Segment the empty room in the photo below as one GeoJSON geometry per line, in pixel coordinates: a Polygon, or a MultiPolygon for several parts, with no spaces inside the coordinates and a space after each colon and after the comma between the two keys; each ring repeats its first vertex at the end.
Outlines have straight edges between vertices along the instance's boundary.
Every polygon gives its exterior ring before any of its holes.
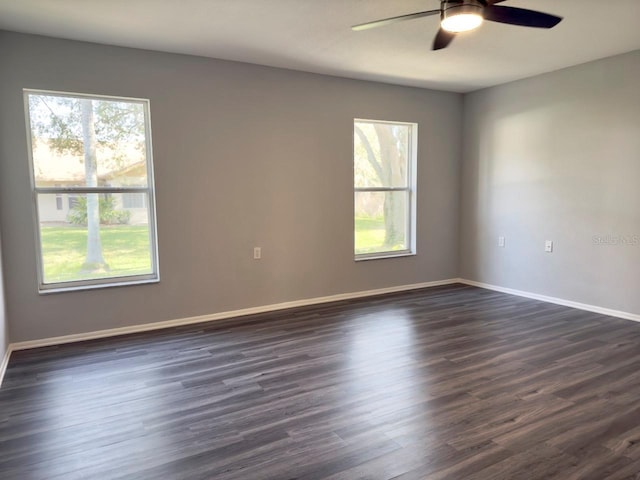
{"type": "Polygon", "coordinates": [[[0,479],[5,480],[198,480],[488,480],[492,479],[625,480],[640,479],[640,4],[637,0],[133,0],[0,0],[0,479]]]}

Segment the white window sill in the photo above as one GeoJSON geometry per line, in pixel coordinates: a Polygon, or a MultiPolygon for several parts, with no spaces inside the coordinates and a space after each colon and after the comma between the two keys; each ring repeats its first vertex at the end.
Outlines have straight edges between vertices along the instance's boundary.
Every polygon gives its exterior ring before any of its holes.
{"type": "Polygon", "coordinates": [[[41,295],[88,290],[137,285],[159,283],[160,279],[157,277],[152,278],[122,281],[114,281],[101,283],[67,286],[58,286],[46,287],[40,286],[38,293],[41,295]]]}
{"type": "Polygon", "coordinates": [[[415,256],[416,254],[415,252],[407,251],[404,251],[396,253],[387,252],[379,254],[363,255],[359,255],[354,258],[355,262],[383,259],[388,259],[393,258],[415,256]]]}

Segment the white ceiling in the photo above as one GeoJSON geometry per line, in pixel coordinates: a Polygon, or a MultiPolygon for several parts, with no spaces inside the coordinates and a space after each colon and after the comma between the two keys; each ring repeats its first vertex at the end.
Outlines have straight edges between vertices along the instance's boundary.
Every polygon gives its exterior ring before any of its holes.
{"type": "Polygon", "coordinates": [[[565,20],[553,30],[530,29],[486,22],[480,29],[457,38],[449,48],[438,52],[429,51],[438,26],[438,17],[429,17],[356,33],[350,30],[351,25],[391,16],[438,8],[439,0],[0,0],[0,29],[39,34],[101,43],[204,56],[368,80],[462,92],[470,91],[617,54],[640,49],[640,0],[510,0],[506,5],[535,9],[562,16],[565,20]]]}

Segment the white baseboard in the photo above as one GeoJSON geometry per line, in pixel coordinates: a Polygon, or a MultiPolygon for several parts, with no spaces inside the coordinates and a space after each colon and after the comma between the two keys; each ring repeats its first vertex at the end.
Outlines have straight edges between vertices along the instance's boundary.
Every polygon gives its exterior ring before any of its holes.
{"type": "Polygon", "coordinates": [[[213,321],[300,307],[352,299],[362,298],[379,295],[452,284],[458,283],[458,278],[444,280],[405,285],[372,290],[355,292],[300,300],[211,314],[117,328],[63,336],[14,343],[9,346],[9,351],[14,351],[76,342],[142,332],[213,321]]]}
{"type": "Polygon", "coordinates": [[[453,278],[444,280],[349,293],[313,298],[211,314],[104,330],[14,343],[10,344],[0,366],[0,387],[7,368],[11,352],[21,350],[116,336],[220,320],[293,308],[367,297],[458,283],[555,304],[615,317],[640,322],[640,315],[557,298],[493,285],[460,278],[453,278]]]}
{"type": "Polygon", "coordinates": [[[640,315],[606,308],[572,301],[533,293],[474,281],[460,278],[458,282],[464,284],[481,288],[541,301],[587,311],[604,315],[640,322],[640,315]]]}
{"type": "Polygon", "coordinates": [[[2,386],[2,382],[8,366],[9,360],[11,353],[12,350],[10,345],[8,345],[5,354],[0,363],[0,387],[2,386]]]}

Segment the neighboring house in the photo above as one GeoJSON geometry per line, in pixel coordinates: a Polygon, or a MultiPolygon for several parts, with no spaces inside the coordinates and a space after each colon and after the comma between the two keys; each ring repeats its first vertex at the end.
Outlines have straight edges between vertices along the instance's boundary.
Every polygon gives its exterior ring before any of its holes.
{"type": "MultiPolygon", "coordinates": [[[[44,141],[34,141],[34,169],[36,173],[36,182],[39,187],[79,187],[85,185],[85,175],[83,159],[81,156],[53,151],[44,141]]],[[[133,147],[124,153],[114,152],[105,148],[98,148],[98,181],[99,185],[122,186],[137,186],[146,183],[146,159],[144,153],[133,147]]],[[[68,215],[77,202],[77,195],[73,194],[60,193],[39,196],[39,218],[41,223],[68,223],[68,215]]],[[[111,194],[115,201],[115,210],[127,210],[131,213],[130,224],[148,224],[147,199],[144,193],[111,194]]]]}

